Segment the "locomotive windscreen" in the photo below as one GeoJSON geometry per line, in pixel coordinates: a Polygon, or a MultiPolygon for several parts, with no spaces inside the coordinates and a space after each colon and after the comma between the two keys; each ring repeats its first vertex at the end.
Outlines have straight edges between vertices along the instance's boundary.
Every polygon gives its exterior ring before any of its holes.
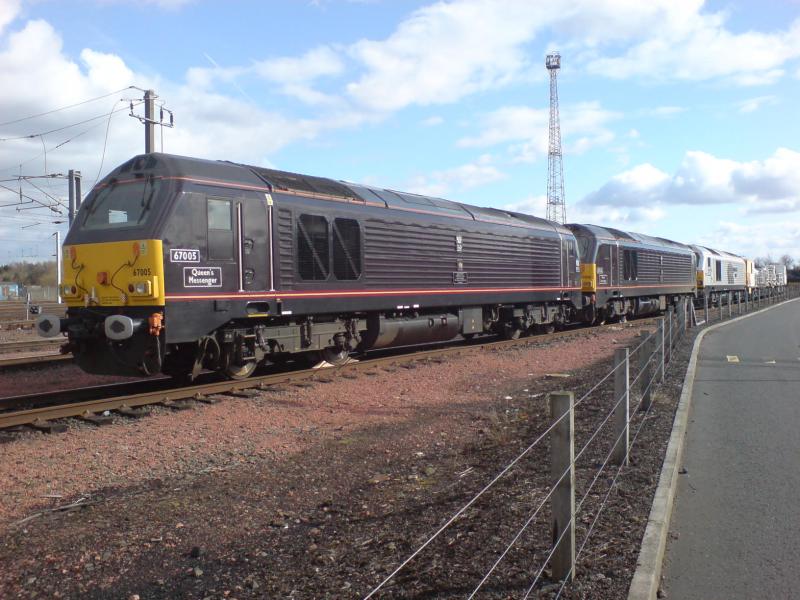
{"type": "Polygon", "coordinates": [[[100,230],[117,229],[140,226],[146,223],[151,213],[154,202],[158,195],[162,184],[159,179],[149,178],[127,182],[111,183],[107,186],[96,191],[93,198],[88,199],[85,205],[85,214],[78,224],[82,230],[100,230]]]}

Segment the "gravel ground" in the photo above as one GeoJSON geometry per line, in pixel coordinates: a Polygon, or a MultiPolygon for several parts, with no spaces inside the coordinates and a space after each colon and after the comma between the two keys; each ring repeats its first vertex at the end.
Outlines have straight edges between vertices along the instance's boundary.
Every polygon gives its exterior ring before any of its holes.
{"type": "MultiPolygon", "coordinates": [[[[18,433],[2,445],[0,513],[0,597],[140,598],[334,598],[363,596],[547,426],[546,391],[565,388],[581,394],[606,372],[615,346],[631,342],[639,326],[609,328],[541,346],[483,353],[422,364],[410,369],[392,367],[352,376],[344,372],[326,383],[303,384],[179,413],[161,409],[142,421],[123,420],[99,429],[73,423],[65,435],[18,433]],[[21,518],[80,501],[85,508],[49,512],[20,524],[21,518]],[[553,372],[572,374],[569,378],[546,378],[553,372]]],[[[464,597],[476,584],[547,491],[549,446],[541,444],[403,571],[379,597],[426,598],[464,597]]],[[[682,360],[676,360],[663,392],[659,393],[632,455],[580,559],[578,577],[564,598],[624,598],[634,566],[682,378],[682,360]]],[[[549,534],[545,509],[483,587],[481,597],[519,597],[546,556],[549,534]]],[[[610,408],[611,391],[604,386],[576,410],[577,444],[582,446],[610,408]]],[[[577,463],[578,499],[604,460],[612,441],[607,426],[577,463]]],[[[579,515],[579,547],[614,473],[601,476],[579,515]]]]}
{"type": "MultiPolygon", "coordinates": [[[[87,374],[69,361],[55,363],[35,364],[28,366],[7,367],[0,370],[0,397],[7,397],[19,395],[71,389],[116,382],[133,381],[140,378],[132,377],[124,377],[87,374]]],[[[27,356],[40,356],[49,353],[5,353],[0,355],[4,358],[11,358],[27,356]]],[[[2,509],[0,509],[0,520],[2,520],[2,509]]]]}

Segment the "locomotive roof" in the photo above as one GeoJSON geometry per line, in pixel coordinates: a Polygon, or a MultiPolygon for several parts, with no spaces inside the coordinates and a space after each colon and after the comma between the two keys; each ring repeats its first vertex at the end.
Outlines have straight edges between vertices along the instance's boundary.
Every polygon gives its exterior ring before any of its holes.
{"type": "Polygon", "coordinates": [[[323,199],[334,199],[383,205],[387,208],[410,210],[449,217],[457,217],[501,224],[549,230],[571,235],[568,229],[556,223],[527,214],[494,208],[474,206],[435,197],[351,183],[332,179],[225,161],[218,161],[158,153],[135,156],[113,171],[108,177],[117,177],[127,172],[147,170],[154,174],[172,177],[188,177],[204,180],[224,181],[249,187],[262,187],[266,184],[272,191],[308,195],[323,199]]]}
{"type": "Polygon", "coordinates": [[[616,241],[622,241],[628,243],[637,243],[655,246],[665,246],[686,251],[691,251],[690,247],[684,244],[669,239],[632,232],[628,232],[608,227],[603,227],[591,224],[570,224],[566,226],[575,230],[587,232],[592,235],[597,239],[616,241]]]}
{"type": "Polygon", "coordinates": [[[717,250],[709,247],[698,245],[691,245],[692,248],[707,252],[713,255],[724,257],[733,258],[737,258],[741,259],[742,257],[731,252],[717,250]]]}

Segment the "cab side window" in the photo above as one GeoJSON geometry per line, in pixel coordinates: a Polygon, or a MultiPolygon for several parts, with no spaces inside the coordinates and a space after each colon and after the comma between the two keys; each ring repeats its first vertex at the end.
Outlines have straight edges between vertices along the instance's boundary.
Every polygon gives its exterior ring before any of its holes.
{"type": "Polygon", "coordinates": [[[208,249],[209,260],[232,260],[234,256],[234,239],[232,209],[232,202],[226,199],[208,197],[207,202],[208,249]]]}

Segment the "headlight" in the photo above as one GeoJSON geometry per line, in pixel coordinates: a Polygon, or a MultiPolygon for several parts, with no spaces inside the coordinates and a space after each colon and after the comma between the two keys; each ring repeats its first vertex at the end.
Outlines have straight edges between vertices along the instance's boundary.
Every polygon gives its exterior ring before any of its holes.
{"type": "Polygon", "coordinates": [[[133,282],[128,285],[128,292],[136,296],[152,296],[153,284],[149,281],[139,281],[137,282],[133,282]]]}

